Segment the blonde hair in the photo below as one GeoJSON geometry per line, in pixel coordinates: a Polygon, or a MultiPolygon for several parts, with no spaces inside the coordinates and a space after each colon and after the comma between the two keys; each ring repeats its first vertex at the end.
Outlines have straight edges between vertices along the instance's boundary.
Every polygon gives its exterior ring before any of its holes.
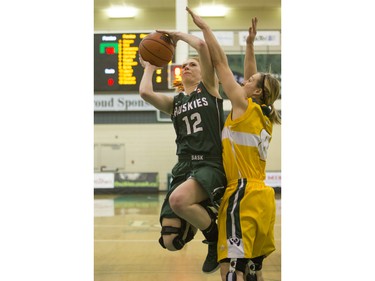
{"type": "Polygon", "coordinates": [[[272,123],[281,124],[281,117],[280,113],[276,110],[274,106],[274,102],[280,97],[280,92],[281,86],[279,81],[269,73],[261,73],[261,77],[258,81],[258,82],[257,86],[262,89],[263,95],[263,104],[271,108],[271,111],[269,115],[269,118],[272,123]]]}
{"type": "MultiPolygon", "coordinates": [[[[178,79],[175,79],[173,82],[173,87],[174,87],[176,92],[181,92],[185,90],[183,85],[182,80],[178,79]]],[[[192,59],[196,60],[199,64],[200,62],[199,57],[192,57],[187,59],[192,59]]]]}

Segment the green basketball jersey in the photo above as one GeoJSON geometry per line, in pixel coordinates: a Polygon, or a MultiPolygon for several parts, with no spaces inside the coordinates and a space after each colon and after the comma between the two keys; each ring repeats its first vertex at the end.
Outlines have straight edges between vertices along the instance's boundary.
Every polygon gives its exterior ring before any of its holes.
{"type": "Polygon", "coordinates": [[[182,92],[175,96],[173,110],[171,117],[176,133],[177,155],[193,155],[197,154],[202,155],[221,156],[222,152],[221,135],[224,123],[223,100],[210,95],[201,81],[193,92],[189,96],[182,92]]]}

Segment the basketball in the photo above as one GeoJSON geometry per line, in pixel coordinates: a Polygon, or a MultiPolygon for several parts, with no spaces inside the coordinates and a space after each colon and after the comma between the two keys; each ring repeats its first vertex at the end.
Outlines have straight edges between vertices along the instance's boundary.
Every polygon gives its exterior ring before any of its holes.
{"type": "Polygon", "coordinates": [[[149,34],[143,38],[139,45],[139,53],[144,61],[146,61],[156,66],[161,67],[167,65],[172,59],[174,54],[175,48],[169,36],[165,34],[158,32],[154,32],[149,34]]]}

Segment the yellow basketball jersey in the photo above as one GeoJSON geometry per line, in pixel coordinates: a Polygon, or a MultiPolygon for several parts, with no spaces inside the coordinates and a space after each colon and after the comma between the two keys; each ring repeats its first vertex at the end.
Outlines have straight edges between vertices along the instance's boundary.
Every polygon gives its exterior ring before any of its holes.
{"type": "Polygon", "coordinates": [[[231,115],[227,117],[222,134],[223,152],[223,162],[228,184],[220,205],[218,217],[218,227],[219,231],[218,242],[218,261],[227,258],[252,258],[262,256],[267,256],[275,250],[273,229],[275,221],[275,201],[273,188],[265,185],[265,168],[268,148],[272,133],[272,123],[263,113],[259,105],[248,99],[248,106],[246,112],[239,118],[232,120],[231,115]]]}
{"type": "Polygon", "coordinates": [[[239,118],[232,120],[230,113],[227,118],[222,133],[223,155],[223,161],[228,183],[229,184],[241,178],[265,180],[265,171],[267,152],[272,134],[272,124],[268,117],[264,115],[259,105],[255,103],[249,97],[248,102],[248,107],[245,113],[239,118]]]}

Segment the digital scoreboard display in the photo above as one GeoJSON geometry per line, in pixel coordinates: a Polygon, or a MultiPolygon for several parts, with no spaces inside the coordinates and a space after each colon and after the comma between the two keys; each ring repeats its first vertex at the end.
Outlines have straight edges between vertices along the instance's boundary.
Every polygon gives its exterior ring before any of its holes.
{"type": "MultiPolygon", "coordinates": [[[[138,53],[139,44],[143,38],[150,33],[113,33],[111,34],[94,34],[94,91],[116,91],[122,94],[138,92],[140,83],[144,69],[139,62],[138,53]]],[[[168,66],[155,70],[153,78],[153,87],[155,91],[162,91],[171,90],[168,86],[168,66]]]]}

